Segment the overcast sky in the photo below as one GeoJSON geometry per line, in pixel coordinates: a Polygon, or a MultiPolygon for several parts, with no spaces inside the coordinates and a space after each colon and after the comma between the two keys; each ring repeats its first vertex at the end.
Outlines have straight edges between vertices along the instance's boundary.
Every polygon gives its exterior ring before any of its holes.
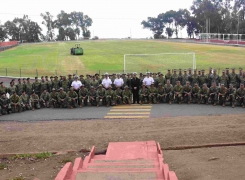
{"type": "MultiPolygon", "coordinates": [[[[185,8],[189,9],[191,5],[193,0],[58,0],[0,0],[1,3],[0,20],[2,24],[8,20],[12,20],[16,17],[21,17],[25,14],[29,15],[30,19],[37,22],[41,25],[42,19],[40,16],[41,13],[48,12],[55,16],[62,10],[68,13],[75,11],[80,11],[88,15],[93,19],[93,23],[90,29],[92,36],[97,36],[100,38],[124,38],[130,36],[130,32],[132,38],[144,38],[152,36],[152,32],[148,30],[142,28],[141,21],[147,19],[147,17],[155,17],[159,14],[166,11],[171,10],[177,10],[181,8],[185,8]]],[[[187,37],[186,32],[183,31],[180,37],[187,37]]]]}

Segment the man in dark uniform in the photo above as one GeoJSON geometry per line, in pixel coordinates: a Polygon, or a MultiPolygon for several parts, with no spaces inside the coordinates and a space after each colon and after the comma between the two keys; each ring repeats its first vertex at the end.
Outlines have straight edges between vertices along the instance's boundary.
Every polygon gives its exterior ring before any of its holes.
{"type": "Polygon", "coordinates": [[[139,103],[139,92],[140,84],[140,80],[136,75],[138,74],[134,73],[133,74],[133,79],[132,77],[131,82],[133,97],[133,104],[135,104],[135,102],[139,103]]]}

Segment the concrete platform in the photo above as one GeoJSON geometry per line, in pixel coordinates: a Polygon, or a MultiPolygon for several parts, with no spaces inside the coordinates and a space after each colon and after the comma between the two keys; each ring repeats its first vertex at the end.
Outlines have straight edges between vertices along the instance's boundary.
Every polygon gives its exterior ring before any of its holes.
{"type": "Polygon", "coordinates": [[[90,153],[83,161],[82,158],[77,158],[73,166],[70,162],[65,165],[60,171],[54,180],[115,180],[113,179],[128,180],[178,180],[176,175],[174,172],[170,171],[168,165],[164,163],[163,155],[159,144],[154,141],[147,141],[145,142],[115,142],[109,143],[106,155],[95,155],[95,147],[92,148],[90,153]]]}

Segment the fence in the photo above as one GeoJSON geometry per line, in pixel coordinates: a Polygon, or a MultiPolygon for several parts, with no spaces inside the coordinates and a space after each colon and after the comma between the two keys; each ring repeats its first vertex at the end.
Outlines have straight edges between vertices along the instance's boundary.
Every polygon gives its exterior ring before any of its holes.
{"type": "Polygon", "coordinates": [[[0,47],[2,47],[13,46],[18,45],[18,41],[10,41],[8,42],[0,42],[0,47]]]}
{"type": "Polygon", "coordinates": [[[56,75],[58,76],[62,75],[63,76],[67,76],[68,74],[72,74],[81,75],[81,74],[85,76],[87,74],[93,75],[97,72],[100,76],[101,75],[107,72],[108,73],[110,74],[115,73],[123,73],[123,70],[119,71],[110,71],[102,70],[94,71],[84,72],[84,70],[54,70],[36,69],[23,69],[5,68],[0,68],[0,76],[3,77],[29,77],[31,78],[45,76],[52,76],[56,75]]]}

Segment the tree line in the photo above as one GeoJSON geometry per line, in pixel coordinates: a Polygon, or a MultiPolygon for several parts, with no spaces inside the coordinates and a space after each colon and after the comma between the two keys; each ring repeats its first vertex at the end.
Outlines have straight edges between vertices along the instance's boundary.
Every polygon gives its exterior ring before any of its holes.
{"type": "Polygon", "coordinates": [[[207,33],[241,34],[245,34],[245,0],[194,0],[192,6],[190,7],[190,11],[186,9],[180,9],[177,11],[171,10],[164,13],[160,13],[157,17],[148,17],[147,20],[143,20],[141,23],[145,29],[150,29],[153,33],[155,39],[161,38],[165,38],[164,33],[170,39],[174,33],[177,39],[180,31],[186,26],[187,33],[190,38],[194,37],[195,34],[209,32],[207,33]]]}
{"type": "Polygon", "coordinates": [[[24,15],[23,18],[16,18],[12,21],[7,21],[2,26],[0,22],[0,41],[4,41],[6,39],[19,41],[24,42],[32,42],[49,41],[60,40],[58,41],[71,40],[77,40],[82,33],[84,38],[90,38],[91,34],[88,28],[92,25],[93,21],[90,17],[82,12],[78,12],[74,11],[75,12],[67,13],[63,10],[55,17],[48,12],[42,13],[39,15],[43,18],[42,23],[47,29],[46,34],[42,34],[42,29],[38,23],[31,20],[28,15],[24,15]],[[59,35],[55,36],[55,32],[56,28],[58,30],[58,34],[59,35]]]}

